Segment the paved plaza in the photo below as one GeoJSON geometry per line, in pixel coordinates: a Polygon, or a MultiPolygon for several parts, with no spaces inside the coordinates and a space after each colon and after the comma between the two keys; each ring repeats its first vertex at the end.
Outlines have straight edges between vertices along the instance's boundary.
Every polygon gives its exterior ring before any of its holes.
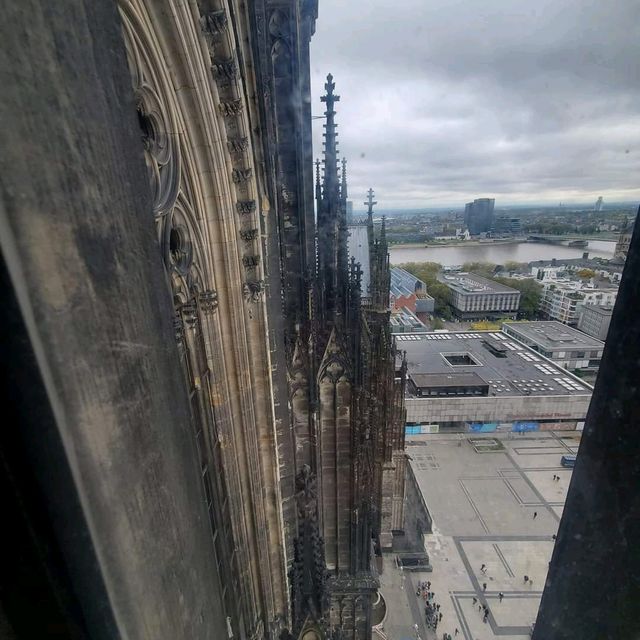
{"type": "Polygon", "coordinates": [[[461,640],[527,640],[537,612],[552,550],[572,471],[560,466],[561,455],[578,452],[579,432],[539,432],[530,434],[488,434],[480,438],[498,438],[504,450],[486,452],[486,448],[474,446],[469,440],[470,435],[443,434],[415,436],[407,439],[407,450],[419,486],[433,519],[433,533],[425,535],[425,543],[433,572],[403,572],[397,569],[394,555],[385,556],[385,569],[381,577],[381,590],[388,603],[388,614],[384,624],[384,634],[391,640],[415,640],[417,634],[423,639],[441,638],[445,632],[461,640]],[[435,634],[424,627],[424,601],[416,596],[417,583],[428,580],[443,617],[435,634]],[[485,604],[490,612],[485,623],[480,610],[485,604]]]}

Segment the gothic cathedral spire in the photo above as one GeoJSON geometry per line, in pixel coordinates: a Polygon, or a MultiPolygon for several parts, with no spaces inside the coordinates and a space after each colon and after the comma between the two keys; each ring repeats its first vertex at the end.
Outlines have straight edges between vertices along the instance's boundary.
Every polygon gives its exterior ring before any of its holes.
{"type": "Polygon", "coordinates": [[[346,207],[343,203],[338,176],[338,160],[336,112],[334,108],[340,97],[334,93],[335,86],[333,76],[329,73],[325,86],[326,94],[320,98],[326,105],[325,117],[324,148],[323,166],[324,170],[321,193],[321,197],[318,201],[317,228],[318,275],[322,302],[321,307],[329,326],[335,324],[336,318],[344,314],[347,295],[348,276],[346,207]]]}

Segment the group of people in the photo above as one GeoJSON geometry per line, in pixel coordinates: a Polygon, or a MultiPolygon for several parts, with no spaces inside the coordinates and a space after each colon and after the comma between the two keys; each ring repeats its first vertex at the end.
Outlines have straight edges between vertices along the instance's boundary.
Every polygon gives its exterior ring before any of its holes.
{"type": "MultiPolygon", "coordinates": [[[[485,623],[487,623],[490,612],[489,608],[487,605],[479,603],[477,597],[473,597],[473,606],[478,605],[478,611],[482,613],[483,621],[485,623]]],[[[500,603],[504,596],[501,592],[500,603]]]]}
{"type": "MultiPolygon", "coordinates": [[[[425,621],[427,628],[431,629],[436,632],[439,624],[444,616],[440,610],[440,604],[435,601],[435,594],[431,589],[431,581],[422,581],[417,584],[416,596],[423,599],[425,606],[425,621]]],[[[443,640],[453,640],[453,636],[447,633],[443,633],[443,640]]],[[[458,637],[459,631],[456,627],[454,634],[458,637]]]]}

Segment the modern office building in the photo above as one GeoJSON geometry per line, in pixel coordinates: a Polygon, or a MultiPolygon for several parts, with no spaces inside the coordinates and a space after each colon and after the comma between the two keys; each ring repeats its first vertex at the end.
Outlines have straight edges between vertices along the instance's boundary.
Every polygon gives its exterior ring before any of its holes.
{"type": "Polygon", "coordinates": [[[405,270],[399,267],[391,267],[390,305],[392,309],[406,308],[415,313],[434,313],[434,298],[427,293],[427,288],[424,282],[405,270]]]}
{"type": "Polygon", "coordinates": [[[581,307],[578,321],[578,329],[588,335],[603,341],[606,340],[613,311],[613,306],[588,305],[581,307]]]}
{"type": "Polygon", "coordinates": [[[490,232],[494,224],[494,211],[495,199],[491,198],[479,198],[465,205],[464,220],[467,227],[472,235],[477,235],[481,233],[490,232]]]}
{"type": "Polygon", "coordinates": [[[440,431],[519,431],[581,429],[590,402],[592,387],[530,348],[500,332],[479,331],[396,335],[398,349],[406,352],[408,382],[406,395],[407,433],[432,433],[440,431]]]}
{"type": "Polygon", "coordinates": [[[581,369],[594,371],[598,369],[604,348],[604,342],[578,330],[556,321],[531,321],[527,322],[506,323],[502,324],[502,331],[507,335],[518,340],[535,351],[552,360],[559,366],[569,370],[581,369]]]}
{"type": "Polygon", "coordinates": [[[601,195],[597,200],[594,207],[594,211],[597,212],[601,212],[603,208],[603,198],[601,195]]]}
{"type": "Polygon", "coordinates": [[[496,234],[507,234],[516,235],[521,233],[522,228],[520,219],[506,216],[497,216],[494,221],[491,231],[496,234]]]}
{"type": "Polygon", "coordinates": [[[450,291],[450,303],[456,315],[460,318],[466,320],[498,318],[515,318],[519,307],[520,297],[520,292],[512,288],[476,274],[461,272],[459,273],[443,273],[438,276],[439,281],[447,285],[450,291]]]}

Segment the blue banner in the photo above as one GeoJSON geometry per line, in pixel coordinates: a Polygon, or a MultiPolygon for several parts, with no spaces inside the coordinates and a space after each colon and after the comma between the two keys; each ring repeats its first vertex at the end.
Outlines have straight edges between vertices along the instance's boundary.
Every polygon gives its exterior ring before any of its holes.
{"type": "Polygon", "coordinates": [[[497,430],[498,423],[489,423],[475,422],[473,423],[469,423],[469,427],[470,431],[475,432],[493,432],[497,430]]]}
{"type": "Polygon", "coordinates": [[[535,431],[539,430],[539,422],[522,422],[518,421],[513,423],[513,427],[512,431],[516,432],[535,431]]]}

